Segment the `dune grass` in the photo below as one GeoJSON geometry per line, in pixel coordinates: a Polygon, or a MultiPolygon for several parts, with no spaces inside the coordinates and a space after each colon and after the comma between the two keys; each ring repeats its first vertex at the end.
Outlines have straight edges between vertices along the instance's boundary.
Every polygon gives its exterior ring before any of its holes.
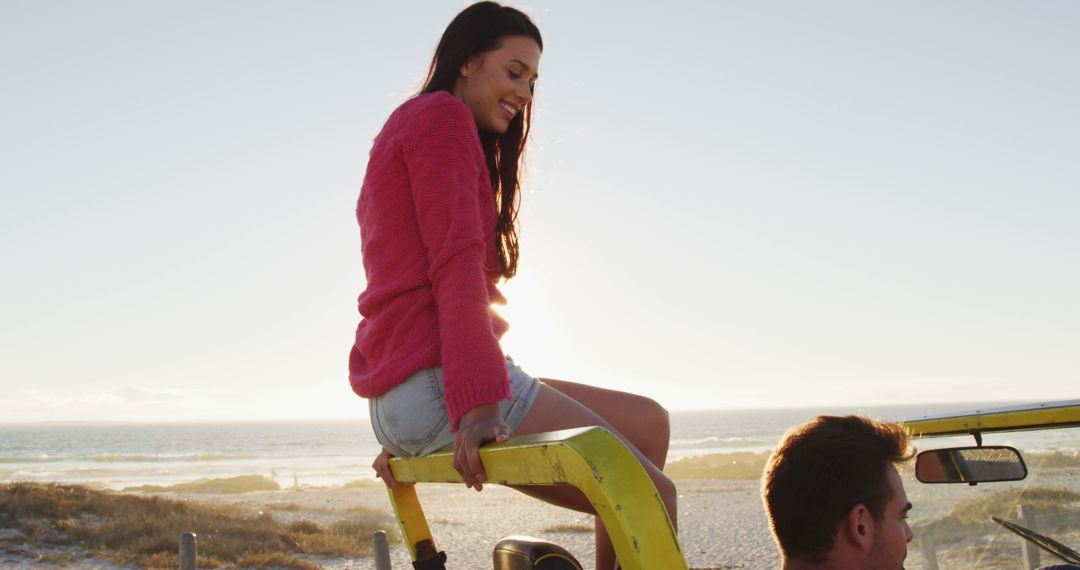
{"type": "Polygon", "coordinates": [[[752,480],[760,478],[769,456],[769,452],[731,452],[689,457],[683,458],[670,463],[665,467],[664,472],[671,478],[677,480],[699,479],[752,480]]]}
{"type": "MultiPolygon", "coordinates": [[[[664,470],[669,477],[678,480],[701,479],[724,480],[752,480],[760,478],[769,456],[769,452],[760,452],[736,451],[738,452],[719,453],[687,457],[669,463],[664,470]]],[[[1080,467],[1080,453],[1051,452],[1024,453],[1025,460],[1032,471],[1039,471],[1043,469],[1080,467]]]]}
{"type": "Polygon", "coordinates": [[[375,479],[362,479],[346,482],[342,487],[346,489],[380,487],[384,486],[384,484],[381,480],[375,479]]]}
{"type": "Polygon", "coordinates": [[[1022,489],[1003,489],[988,496],[972,497],[958,502],[953,508],[948,517],[962,524],[987,522],[993,516],[1009,519],[1015,519],[1017,505],[1022,504],[1033,508],[1036,512],[1043,513],[1069,510],[1069,505],[1080,500],[1080,493],[1064,488],[1031,487],[1022,489]]]}
{"type": "Polygon", "coordinates": [[[1080,467],[1080,452],[1072,451],[1074,452],[1051,451],[1053,452],[1023,452],[1024,459],[1030,469],[1035,470],[1039,470],[1045,468],[1065,468],[1080,467]]]}
{"type": "Polygon", "coordinates": [[[203,479],[168,486],[148,485],[124,488],[122,492],[135,492],[158,493],[164,492],[183,493],[228,494],[235,494],[256,491],[276,491],[281,489],[280,485],[271,479],[256,475],[249,475],[225,478],[203,479]]]}
{"type": "Polygon", "coordinates": [[[93,490],[80,486],[56,484],[13,483],[0,485],[0,527],[17,529],[42,548],[75,546],[92,555],[149,568],[176,568],[179,537],[182,532],[196,532],[198,541],[199,569],[238,565],[259,568],[286,568],[309,570],[319,566],[303,559],[297,555],[352,557],[371,555],[371,533],[387,524],[371,516],[346,518],[325,526],[303,518],[286,525],[278,521],[270,513],[256,514],[239,506],[185,501],[93,490]]]}
{"type": "Polygon", "coordinates": [[[594,533],[594,526],[590,524],[556,524],[544,528],[542,532],[549,533],[594,533]]]}
{"type": "Polygon", "coordinates": [[[304,511],[305,507],[297,503],[289,502],[282,503],[272,503],[263,505],[263,510],[287,512],[297,512],[304,511]]]}
{"type": "MultiPolygon", "coordinates": [[[[1045,487],[1030,487],[1023,489],[1002,489],[991,494],[972,497],[957,502],[949,512],[932,520],[925,521],[913,526],[916,541],[929,539],[932,543],[941,545],[959,543],[979,534],[979,528],[990,522],[991,516],[1012,520],[1016,519],[1017,505],[1022,504],[1031,507],[1039,514],[1046,514],[1056,512],[1077,512],[1080,493],[1068,489],[1045,487]]],[[[980,546],[973,551],[981,552],[984,547],[980,546]]]]}

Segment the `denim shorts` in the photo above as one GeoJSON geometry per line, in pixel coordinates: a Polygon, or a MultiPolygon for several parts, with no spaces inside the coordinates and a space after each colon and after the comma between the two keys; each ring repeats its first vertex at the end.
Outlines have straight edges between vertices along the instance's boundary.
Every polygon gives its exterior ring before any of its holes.
{"type": "MultiPolygon", "coordinates": [[[[373,429],[380,444],[393,455],[400,457],[412,457],[426,455],[453,444],[454,437],[444,399],[443,372],[441,368],[419,370],[385,394],[369,400],[369,411],[373,429]]],[[[498,403],[504,420],[513,431],[517,429],[539,393],[540,382],[526,373],[508,358],[506,363],[510,382],[511,398],[498,403]]]]}

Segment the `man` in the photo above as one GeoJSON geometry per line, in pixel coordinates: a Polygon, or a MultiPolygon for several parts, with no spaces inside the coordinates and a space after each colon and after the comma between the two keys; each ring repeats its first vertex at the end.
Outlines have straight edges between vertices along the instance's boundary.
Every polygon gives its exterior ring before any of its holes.
{"type": "Polygon", "coordinates": [[[853,569],[902,570],[912,533],[905,517],[911,508],[895,465],[911,458],[914,452],[909,445],[907,433],[900,426],[859,417],[820,416],[788,432],[770,459],[763,476],[763,496],[774,537],[780,549],[785,570],[821,569],[853,569]]]}

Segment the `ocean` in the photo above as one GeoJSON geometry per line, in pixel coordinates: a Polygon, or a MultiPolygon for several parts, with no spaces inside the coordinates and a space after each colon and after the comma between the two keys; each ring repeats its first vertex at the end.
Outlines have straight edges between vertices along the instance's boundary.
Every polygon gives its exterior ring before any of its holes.
{"type": "MultiPolygon", "coordinates": [[[[284,488],[295,486],[338,486],[355,480],[374,479],[370,464],[380,449],[365,418],[361,420],[220,423],[125,424],[119,423],[74,423],[0,424],[0,482],[25,481],[79,483],[117,490],[138,485],[167,485],[207,478],[259,475],[274,479],[284,488]]],[[[842,414],[856,413],[893,420],[949,411],[973,409],[987,404],[952,404],[819,409],[676,411],[671,414],[672,431],[669,461],[693,455],[770,450],[789,427],[821,413],[842,414]]],[[[1055,430],[1051,431],[987,435],[986,444],[1013,444],[1027,451],[1080,450],[1080,430],[1055,430]]],[[[971,437],[916,443],[925,447],[940,447],[953,441],[970,446],[971,437]]]]}

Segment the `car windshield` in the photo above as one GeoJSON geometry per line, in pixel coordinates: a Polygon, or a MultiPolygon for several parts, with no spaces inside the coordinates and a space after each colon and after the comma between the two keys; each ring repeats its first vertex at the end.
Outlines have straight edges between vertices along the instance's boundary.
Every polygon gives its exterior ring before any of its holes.
{"type": "MultiPolygon", "coordinates": [[[[907,493],[915,507],[908,518],[914,534],[905,568],[1032,568],[1063,562],[991,520],[996,517],[1011,521],[1050,537],[1074,550],[1080,549],[1080,428],[985,434],[984,445],[1009,445],[1021,450],[1030,474],[1023,481],[986,483],[973,486],[965,484],[926,484],[916,481],[912,462],[902,473],[907,493]]],[[[958,437],[917,439],[914,443],[920,450],[973,445],[973,437],[958,437]]]]}

